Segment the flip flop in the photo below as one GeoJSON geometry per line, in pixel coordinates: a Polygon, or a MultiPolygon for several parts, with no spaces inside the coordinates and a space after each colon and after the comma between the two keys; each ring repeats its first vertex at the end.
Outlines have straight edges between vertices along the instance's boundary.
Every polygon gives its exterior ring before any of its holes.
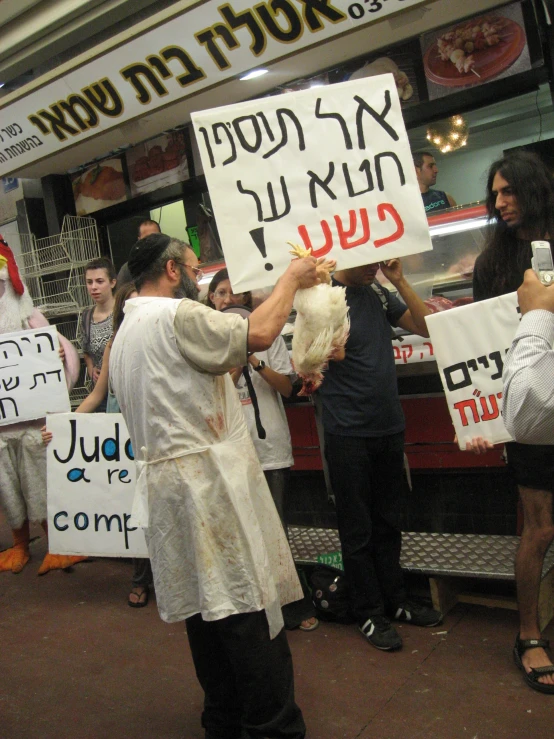
{"type": "Polygon", "coordinates": [[[518,634],[513,651],[513,655],[515,664],[524,674],[524,678],[529,687],[537,691],[547,694],[554,694],[554,685],[540,683],[538,678],[548,675],[554,675],[554,665],[552,665],[536,668],[532,668],[528,673],[521,659],[524,652],[531,649],[540,647],[544,649],[548,649],[550,645],[550,641],[543,639],[532,639],[524,640],[520,639],[518,634]]]}
{"type": "Polygon", "coordinates": [[[302,631],[309,632],[313,631],[318,628],[319,624],[319,620],[317,618],[313,617],[315,622],[311,623],[308,622],[312,619],[306,619],[300,624],[298,628],[302,631]],[[309,623],[305,627],[304,623],[309,623]]]}
{"type": "Polygon", "coordinates": [[[132,589],[131,594],[138,596],[137,602],[133,602],[128,599],[128,605],[133,608],[141,608],[147,606],[149,599],[149,586],[137,586],[132,589]]]}

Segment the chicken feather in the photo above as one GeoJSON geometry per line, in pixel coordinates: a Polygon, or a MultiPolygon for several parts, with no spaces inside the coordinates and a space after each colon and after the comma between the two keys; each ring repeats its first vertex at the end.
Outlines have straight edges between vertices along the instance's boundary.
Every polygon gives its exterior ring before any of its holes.
{"type": "MultiPolygon", "coordinates": [[[[350,325],[346,300],[345,288],[331,285],[329,271],[322,265],[318,265],[318,273],[322,282],[314,287],[298,290],[293,303],[297,315],[292,343],[292,362],[296,372],[304,383],[299,395],[311,395],[323,382],[323,375],[329,360],[341,355],[348,337],[350,325]]],[[[290,252],[299,258],[310,256],[311,251],[288,242],[294,249],[290,252]]]]}

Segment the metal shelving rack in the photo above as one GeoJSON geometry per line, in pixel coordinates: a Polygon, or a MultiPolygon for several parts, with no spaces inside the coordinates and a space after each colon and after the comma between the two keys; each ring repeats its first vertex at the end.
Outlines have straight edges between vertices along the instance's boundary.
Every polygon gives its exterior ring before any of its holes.
{"type": "MultiPolygon", "coordinates": [[[[93,218],[66,215],[63,220],[61,233],[53,236],[37,239],[31,234],[20,234],[22,261],[22,272],[34,305],[39,310],[49,319],[55,319],[54,323],[62,335],[74,344],[80,355],[82,351],[78,341],[80,323],[83,310],[91,305],[85,283],[84,266],[93,259],[101,256],[97,225],[93,218]]],[[[90,393],[90,382],[83,364],[78,382],[70,393],[71,407],[75,408],[90,393]]]]}

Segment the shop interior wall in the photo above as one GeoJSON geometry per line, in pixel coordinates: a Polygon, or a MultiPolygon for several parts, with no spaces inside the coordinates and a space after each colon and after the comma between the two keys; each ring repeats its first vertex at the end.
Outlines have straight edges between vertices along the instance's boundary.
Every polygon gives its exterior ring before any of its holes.
{"type": "Polygon", "coordinates": [[[554,137],[554,110],[542,114],[542,131],[539,116],[532,117],[527,120],[498,125],[486,132],[480,132],[472,136],[470,129],[468,147],[448,155],[442,155],[430,148],[436,156],[439,172],[436,188],[450,193],[459,205],[482,200],[485,196],[487,172],[490,164],[503,156],[503,150],[538,141],[540,132],[541,140],[554,137]]]}

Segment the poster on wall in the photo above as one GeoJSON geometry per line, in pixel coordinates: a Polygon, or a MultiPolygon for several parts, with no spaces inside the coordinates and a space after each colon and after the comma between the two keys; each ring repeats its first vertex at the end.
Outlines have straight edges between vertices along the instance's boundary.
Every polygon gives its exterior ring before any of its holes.
{"type": "Polygon", "coordinates": [[[429,230],[416,177],[394,77],[391,73],[237,104],[195,113],[192,117],[230,279],[235,292],[271,286],[285,270],[291,260],[289,241],[309,251],[315,256],[336,259],[339,270],[431,250],[429,230]]]}
{"type": "Polygon", "coordinates": [[[520,3],[514,3],[468,20],[424,34],[421,38],[421,47],[429,99],[434,100],[463,90],[530,70],[531,62],[522,10],[520,3]]]}
{"type": "Polygon", "coordinates": [[[127,197],[125,181],[121,158],[111,158],[98,163],[79,173],[72,176],[72,184],[76,210],[78,216],[83,216],[125,201],[127,197]]]}
{"type": "Polygon", "coordinates": [[[328,73],[328,83],[333,83],[351,80],[362,79],[388,73],[393,74],[402,108],[413,106],[427,100],[427,92],[423,80],[421,58],[419,43],[415,40],[377,53],[373,53],[366,56],[346,63],[328,73]]]}
{"type": "Polygon", "coordinates": [[[151,191],[187,180],[189,176],[189,169],[186,151],[185,131],[178,131],[157,137],[132,148],[125,153],[130,184],[131,196],[135,197],[151,191]]]}
{"type": "Polygon", "coordinates": [[[10,220],[15,220],[17,216],[17,200],[23,199],[23,190],[21,180],[17,178],[7,177],[0,179],[0,224],[10,220]]]}
{"type": "Polygon", "coordinates": [[[132,526],[130,520],[135,488],[135,466],[132,447],[122,414],[93,414],[65,413],[48,416],[47,426],[54,436],[47,448],[47,482],[49,549],[52,553],[103,556],[148,557],[143,529],[132,526]]]}
{"type": "Polygon", "coordinates": [[[426,321],[449,410],[457,436],[460,449],[464,450],[468,441],[475,437],[481,437],[494,444],[512,440],[502,421],[502,403],[503,391],[502,376],[504,361],[518,327],[520,319],[516,292],[428,316],[426,321]]]}

